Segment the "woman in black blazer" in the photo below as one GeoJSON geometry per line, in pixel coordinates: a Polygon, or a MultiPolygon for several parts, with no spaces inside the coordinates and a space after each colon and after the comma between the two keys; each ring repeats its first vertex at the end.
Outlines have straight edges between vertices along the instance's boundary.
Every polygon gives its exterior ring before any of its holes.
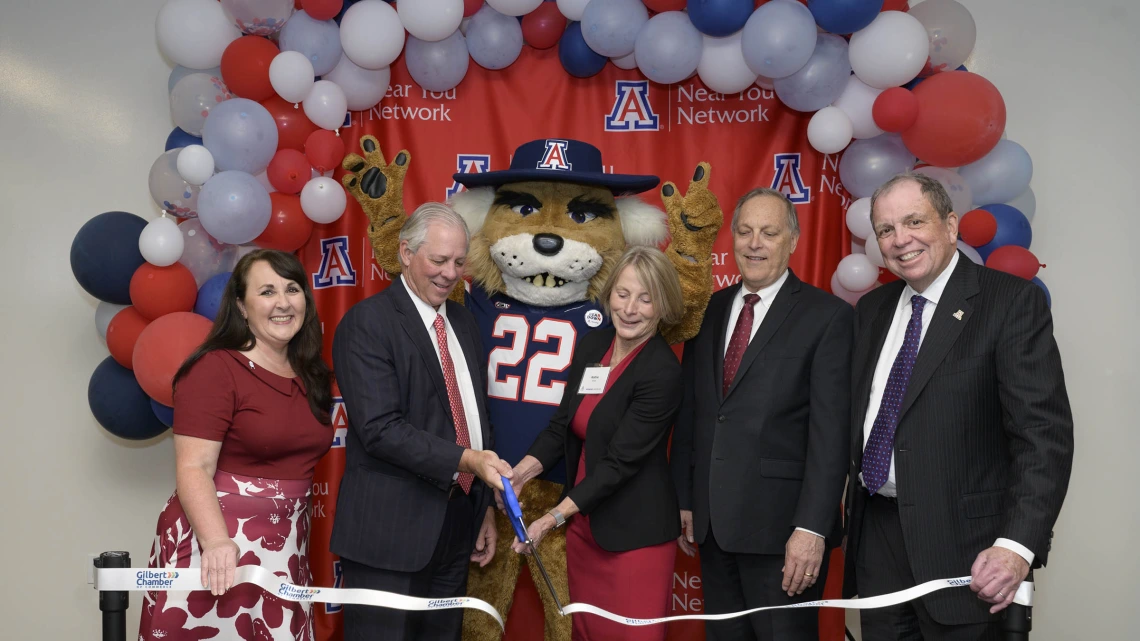
{"type": "MultiPolygon", "coordinates": [[[[667,461],[668,435],[680,408],[682,389],[681,365],[659,330],[681,319],[683,302],[678,276],[666,257],[655,248],[635,247],[626,251],[614,268],[600,296],[614,326],[587,334],[576,348],[567,385],[558,410],[514,471],[513,484],[516,490],[564,456],[567,466],[568,490],[559,505],[529,525],[528,534],[535,544],[552,529],[568,522],[566,541],[568,578],[571,601],[589,603],[628,617],[654,618],[668,615],[677,538],[680,533],[678,501],[667,461]]],[[[665,626],[626,627],[592,615],[574,615],[573,634],[574,641],[597,641],[607,639],[664,640],[665,626]]],[[[513,549],[522,553],[526,548],[516,540],[513,549]]]]}

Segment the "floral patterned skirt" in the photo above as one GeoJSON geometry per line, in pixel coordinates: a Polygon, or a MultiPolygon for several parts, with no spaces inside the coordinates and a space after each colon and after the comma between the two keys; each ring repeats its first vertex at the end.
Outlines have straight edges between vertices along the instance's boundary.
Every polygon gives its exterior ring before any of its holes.
{"type": "MultiPolygon", "coordinates": [[[[284,601],[251,583],[234,585],[224,596],[215,597],[207,590],[146,592],[139,633],[139,641],[197,641],[203,639],[261,641],[310,641],[314,638],[309,604],[284,601]]],[[[238,566],[259,565],[297,585],[310,585],[312,580],[307,558],[311,480],[280,480],[243,476],[218,470],[214,478],[218,498],[229,535],[239,547],[238,566]]],[[[148,566],[153,569],[199,568],[201,550],[175,491],[168,501],[159,518],[148,566]]]]}

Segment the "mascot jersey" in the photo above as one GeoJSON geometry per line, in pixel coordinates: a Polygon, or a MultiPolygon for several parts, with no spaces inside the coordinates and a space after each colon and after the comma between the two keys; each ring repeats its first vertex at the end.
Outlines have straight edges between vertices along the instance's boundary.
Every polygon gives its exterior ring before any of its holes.
{"type": "MultiPolygon", "coordinates": [[[[503,294],[489,295],[480,285],[473,284],[465,298],[467,307],[478,322],[488,362],[488,413],[495,432],[495,450],[500,457],[513,466],[519,463],[539,433],[545,429],[561,400],[569,373],[575,345],[587,332],[611,325],[601,306],[590,301],[579,301],[562,306],[534,307],[503,294]]],[[[565,465],[560,462],[540,477],[561,484],[566,482],[565,465]]]]}

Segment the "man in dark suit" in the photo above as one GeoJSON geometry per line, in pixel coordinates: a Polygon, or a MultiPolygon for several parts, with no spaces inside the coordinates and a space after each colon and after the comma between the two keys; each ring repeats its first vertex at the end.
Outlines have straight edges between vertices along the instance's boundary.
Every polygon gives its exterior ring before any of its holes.
{"type": "MultiPolygon", "coordinates": [[[[741,284],[716,293],[709,302],[699,334],[686,344],[682,363],[685,373],[685,396],[675,430],[672,459],[684,531],[679,544],[691,554],[691,542],[698,542],[707,613],[713,614],[821,598],[829,549],[839,544],[841,504],[848,445],[852,308],[836,297],[800,281],[786,266],[800,236],[794,207],[781,192],[763,188],[750,191],[737,203],[732,222],[735,258],[741,273],[741,284]]],[[[709,641],[818,640],[818,619],[816,610],[793,608],[706,624],[709,641]]]]}
{"type": "MultiPolygon", "coordinates": [[[[333,347],[334,369],[349,418],[345,467],[329,549],[341,557],[345,587],[375,589],[421,597],[446,598],[465,595],[468,562],[489,563],[495,552],[496,534],[491,486],[502,490],[500,475],[512,476],[511,468],[492,451],[492,434],[486,411],[483,354],[475,321],[467,310],[447,299],[462,275],[469,240],[466,224],[445,205],[430,203],[417,208],[399,234],[402,275],[384,291],[353,306],[337,326],[333,347]]],[[[344,605],[345,641],[460,640],[462,613],[457,609],[419,613],[378,607],[344,605]]]]}
{"type": "Polygon", "coordinates": [[[848,486],[848,538],[845,579],[846,593],[866,597],[903,589],[934,579],[972,575],[971,591],[947,589],[899,606],[861,612],[864,641],[892,639],[1000,639],[997,611],[1008,606],[1031,566],[1044,565],[1053,527],[1066,492],[1072,463],[1072,419],[1050,315],[1042,289],[1023,279],[974,264],[956,249],[958,218],[941,183],[922,175],[900,175],[883,184],[872,197],[872,225],[887,268],[902,279],[864,295],[856,309],[850,475],[848,486]]]}

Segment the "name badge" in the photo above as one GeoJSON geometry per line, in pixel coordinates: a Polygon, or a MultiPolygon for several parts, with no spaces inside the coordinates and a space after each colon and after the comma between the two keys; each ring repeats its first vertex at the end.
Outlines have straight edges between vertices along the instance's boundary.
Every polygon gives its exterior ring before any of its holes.
{"type": "Polygon", "coordinates": [[[581,383],[578,392],[580,394],[603,394],[610,370],[609,367],[599,366],[592,366],[585,369],[581,383]]]}

